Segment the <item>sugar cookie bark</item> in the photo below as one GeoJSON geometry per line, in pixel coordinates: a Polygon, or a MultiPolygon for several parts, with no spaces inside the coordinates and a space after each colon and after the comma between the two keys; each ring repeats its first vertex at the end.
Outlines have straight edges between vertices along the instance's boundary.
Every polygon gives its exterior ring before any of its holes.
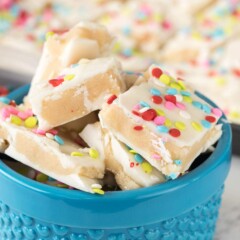
{"type": "Polygon", "coordinates": [[[82,117],[95,110],[100,109],[107,96],[114,95],[119,95],[126,87],[121,75],[121,68],[118,62],[113,58],[98,58],[100,59],[88,60],[81,60],[78,64],[64,69],[52,79],[50,79],[46,82],[39,83],[38,87],[42,90],[35,94],[28,96],[34,113],[38,118],[40,129],[47,130],[82,117]]]}
{"type": "Polygon", "coordinates": [[[63,128],[53,129],[47,132],[41,131],[37,129],[37,120],[30,111],[23,111],[16,107],[0,104],[1,113],[0,122],[0,138],[8,143],[8,146],[4,149],[2,149],[4,153],[17,160],[33,168],[50,176],[59,181],[78,189],[89,192],[93,192],[92,187],[93,184],[99,184],[101,178],[103,178],[105,170],[105,165],[104,160],[95,149],[85,147],[80,145],[78,139],[71,132],[67,131],[63,128]]]}
{"type": "Polygon", "coordinates": [[[122,190],[127,190],[150,186],[159,183],[163,182],[166,180],[164,176],[147,162],[143,157],[127,146],[116,139],[111,133],[107,131],[102,129],[100,123],[98,122],[96,123],[87,125],[80,134],[83,140],[90,146],[95,148],[105,156],[106,164],[106,169],[114,173],[117,182],[119,186],[122,190]]]}
{"type": "Polygon", "coordinates": [[[219,109],[211,106],[202,99],[197,96],[183,81],[174,79],[167,74],[163,73],[161,69],[153,65],[142,78],[142,83],[129,89],[128,91],[120,95],[111,105],[106,104],[99,114],[102,126],[112,132],[117,139],[126,144],[142,156],[153,166],[164,174],[171,178],[175,178],[179,175],[187,170],[198,155],[218,140],[221,135],[221,125],[215,125],[222,113],[219,109]]]}

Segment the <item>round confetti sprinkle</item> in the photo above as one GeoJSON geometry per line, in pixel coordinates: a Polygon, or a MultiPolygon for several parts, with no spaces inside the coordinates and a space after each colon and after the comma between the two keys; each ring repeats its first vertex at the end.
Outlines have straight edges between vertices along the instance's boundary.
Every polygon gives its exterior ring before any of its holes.
{"type": "Polygon", "coordinates": [[[177,89],[173,88],[169,88],[168,90],[167,88],[167,92],[166,90],[167,94],[172,95],[174,95],[178,93],[177,89]]]}
{"type": "Polygon", "coordinates": [[[133,168],[135,164],[133,163],[135,162],[130,162],[130,167],[133,168]]]}
{"type": "Polygon", "coordinates": [[[170,85],[171,87],[176,89],[180,91],[182,89],[180,85],[178,83],[174,82],[173,81],[170,85]]]}
{"type": "Polygon", "coordinates": [[[33,117],[29,117],[24,121],[24,125],[28,128],[32,128],[36,127],[38,121],[37,118],[32,116],[33,117]]]}
{"type": "Polygon", "coordinates": [[[85,155],[84,154],[80,152],[78,152],[74,151],[76,152],[71,152],[71,156],[77,157],[81,157],[85,155]]]}
{"type": "Polygon", "coordinates": [[[165,112],[163,110],[159,109],[155,109],[157,113],[158,116],[165,116],[165,112]]]}
{"type": "Polygon", "coordinates": [[[146,102],[144,101],[140,101],[140,105],[143,107],[151,108],[150,107],[150,105],[146,102]]]}
{"type": "Polygon", "coordinates": [[[137,154],[138,153],[134,150],[132,149],[128,151],[133,154],[137,154]]]}
{"type": "Polygon", "coordinates": [[[175,108],[175,104],[171,102],[167,101],[167,103],[166,101],[164,105],[165,107],[166,108],[169,110],[173,110],[175,108]]]}
{"type": "Polygon", "coordinates": [[[142,115],[140,113],[134,110],[133,109],[132,113],[137,116],[140,117],[142,115]]]}
{"type": "Polygon", "coordinates": [[[221,117],[222,115],[222,111],[218,108],[212,108],[212,113],[216,116],[221,117]]]}
{"type": "Polygon", "coordinates": [[[183,96],[183,101],[188,103],[192,103],[192,98],[188,96],[183,96]]]}
{"type": "Polygon", "coordinates": [[[176,104],[176,97],[172,95],[165,95],[164,98],[166,101],[171,102],[175,104],[176,104]]]}
{"type": "Polygon", "coordinates": [[[89,151],[89,156],[92,158],[96,159],[100,156],[99,155],[98,151],[92,148],[90,148],[89,151]]]}
{"type": "Polygon", "coordinates": [[[153,109],[148,109],[148,110],[142,113],[142,118],[146,121],[152,121],[157,115],[156,111],[153,109]]]}
{"type": "Polygon", "coordinates": [[[64,79],[51,79],[50,81],[49,79],[49,84],[50,84],[54,87],[56,87],[63,83],[64,81],[64,79]]]}
{"type": "Polygon", "coordinates": [[[143,158],[140,154],[135,154],[134,157],[135,161],[139,163],[142,163],[144,159],[143,158]]]}
{"type": "Polygon", "coordinates": [[[134,130],[139,131],[143,130],[143,127],[141,126],[134,126],[134,130]]]}
{"type": "Polygon", "coordinates": [[[174,163],[178,166],[182,165],[182,161],[178,159],[179,160],[174,160],[174,163]]]}
{"type": "Polygon", "coordinates": [[[152,71],[152,76],[156,78],[159,78],[162,74],[163,73],[161,69],[159,68],[153,68],[152,71]]]}
{"type": "Polygon", "coordinates": [[[190,98],[191,94],[191,93],[187,91],[181,90],[180,93],[182,96],[189,96],[190,98]]]}
{"type": "Polygon", "coordinates": [[[179,94],[178,94],[176,95],[175,95],[177,102],[182,102],[183,100],[183,96],[179,94]]]}
{"type": "Polygon", "coordinates": [[[169,178],[173,180],[177,178],[177,174],[175,173],[171,173],[169,176],[169,178]]]}
{"type": "Polygon", "coordinates": [[[202,109],[205,113],[210,114],[211,113],[211,109],[208,105],[204,104],[202,105],[202,109]]]}
{"type": "Polygon", "coordinates": [[[62,138],[57,135],[56,136],[55,134],[54,139],[59,145],[64,145],[64,142],[62,138]]]}
{"type": "Polygon", "coordinates": [[[54,139],[54,135],[50,133],[46,133],[46,137],[50,139],[54,139]]]}
{"type": "Polygon", "coordinates": [[[154,118],[154,123],[157,125],[163,125],[165,122],[166,118],[163,116],[158,116],[154,118]]]}
{"type": "Polygon", "coordinates": [[[22,125],[22,121],[21,118],[20,118],[16,116],[12,115],[10,118],[10,121],[11,123],[19,126],[22,125]]]}
{"type": "Polygon", "coordinates": [[[162,74],[159,79],[160,81],[166,85],[170,85],[169,84],[171,80],[170,76],[169,76],[166,74],[162,74]]]}
{"type": "Polygon", "coordinates": [[[202,103],[201,103],[197,101],[193,101],[192,104],[194,106],[199,109],[202,109],[202,103]]]}
{"type": "Polygon", "coordinates": [[[188,112],[184,111],[180,111],[179,113],[181,117],[185,118],[186,119],[191,119],[191,116],[188,112]]]}
{"type": "Polygon", "coordinates": [[[214,116],[206,116],[205,119],[206,120],[211,123],[213,123],[217,120],[216,119],[214,116]]]}
{"type": "Polygon", "coordinates": [[[102,195],[106,194],[105,193],[102,189],[96,188],[92,188],[92,191],[97,194],[102,195]]]}
{"type": "Polygon", "coordinates": [[[169,134],[173,137],[178,137],[182,134],[181,133],[178,129],[173,128],[169,130],[169,134]]]}
{"type": "Polygon", "coordinates": [[[10,105],[11,100],[6,97],[0,97],[0,102],[1,102],[8,105],[9,103],[10,105]]]}
{"type": "Polygon", "coordinates": [[[153,154],[152,157],[153,158],[158,160],[161,159],[161,156],[157,154],[153,154]]]}
{"type": "Polygon", "coordinates": [[[151,87],[150,92],[152,95],[161,96],[161,92],[157,89],[156,88],[152,88],[151,87]]]}
{"type": "Polygon", "coordinates": [[[186,125],[182,122],[178,121],[174,123],[176,124],[175,125],[177,129],[181,130],[185,130],[186,129],[186,125]]]}
{"type": "Polygon", "coordinates": [[[165,121],[165,126],[167,127],[171,127],[172,125],[172,124],[171,120],[167,119],[165,121]]]}
{"type": "Polygon", "coordinates": [[[158,126],[156,127],[158,131],[158,132],[163,133],[168,133],[169,130],[168,127],[164,126],[158,126]]]}
{"type": "Polygon", "coordinates": [[[176,105],[179,109],[183,110],[187,109],[186,108],[185,104],[178,102],[177,101],[176,105]]]}
{"type": "Polygon", "coordinates": [[[48,176],[42,173],[38,173],[36,177],[36,180],[39,182],[47,182],[48,180],[48,176]]]}
{"type": "Polygon", "coordinates": [[[155,95],[151,97],[153,98],[152,99],[153,103],[157,104],[161,104],[162,102],[162,98],[159,96],[155,95]]]}
{"type": "Polygon", "coordinates": [[[76,76],[73,74],[69,74],[65,76],[64,79],[66,81],[70,81],[71,80],[76,76]]]}
{"type": "Polygon", "coordinates": [[[202,126],[208,129],[211,127],[211,123],[206,120],[201,120],[201,122],[202,126]]]}
{"type": "Polygon", "coordinates": [[[108,105],[109,104],[113,104],[112,103],[116,98],[117,100],[117,96],[115,95],[111,95],[107,100],[108,105]]]}
{"type": "Polygon", "coordinates": [[[200,132],[201,130],[202,132],[202,127],[199,123],[195,122],[192,122],[191,124],[192,126],[195,130],[200,132]]]}
{"type": "Polygon", "coordinates": [[[141,165],[142,168],[145,173],[150,174],[152,171],[152,166],[147,162],[143,162],[141,165]]]}

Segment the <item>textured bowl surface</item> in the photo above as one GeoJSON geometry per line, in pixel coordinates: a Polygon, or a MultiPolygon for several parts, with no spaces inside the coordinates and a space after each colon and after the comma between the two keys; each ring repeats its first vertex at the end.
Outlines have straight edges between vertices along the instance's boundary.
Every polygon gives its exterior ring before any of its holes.
{"type": "MultiPolygon", "coordinates": [[[[231,155],[231,129],[229,124],[223,122],[223,134],[217,145],[216,149],[207,160],[195,169],[181,178],[151,187],[128,191],[116,192],[108,192],[104,196],[94,195],[78,191],[57,188],[41,184],[16,173],[0,161],[0,239],[38,239],[85,240],[90,239],[95,240],[106,239],[110,240],[143,239],[151,240],[160,239],[170,240],[175,239],[212,239],[214,232],[220,204],[223,185],[229,170],[231,155]]],[[[11,94],[10,97],[20,102],[27,93],[29,86],[24,86],[11,94]]],[[[214,105],[208,100],[210,104],[214,105]]]]}

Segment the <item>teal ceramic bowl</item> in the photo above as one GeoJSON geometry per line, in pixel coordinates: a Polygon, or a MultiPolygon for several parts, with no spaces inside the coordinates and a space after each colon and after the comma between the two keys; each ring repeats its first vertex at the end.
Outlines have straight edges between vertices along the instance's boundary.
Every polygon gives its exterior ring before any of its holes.
{"type": "MultiPolygon", "coordinates": [[[[223,124],[223,134],[216,147],[215,151],[202,163],[189,173],[175,180],[154,186],[136,190],[116,192],[108,192],[103,196],[93,195],[79,191],[57,188],[36,182],[17,173],[0,161],[0,239],[38,240],[98,240],[102,239],[113,240],[124,240],[139,239],[154,240],[161,239],[166,240],[213,239],[225,179],[229,171],[231,155],[231,128],[224,120],[224,116],[221,120],[223,124]]],[[[25,86],[12,93],[10,97],[20,102],[27,93],[29,86],[25,86]]]]}

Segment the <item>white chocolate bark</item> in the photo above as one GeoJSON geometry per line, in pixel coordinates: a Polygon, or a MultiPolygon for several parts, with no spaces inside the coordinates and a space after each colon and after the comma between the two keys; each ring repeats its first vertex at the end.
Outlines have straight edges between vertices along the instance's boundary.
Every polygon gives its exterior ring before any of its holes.
{"type": "Polygon", "coordinates": [[[134,158],[135,154],[130,152],[126,145],[117,140],[111,133],[107,131],[103,131],[99,123],[87,125],[84,129],[80,134],[83,139],[89,146],[93,147],[98,150],[101,154],[105,156],[106,162],[106,168],[115,174],[115,177],[118,184],[122,189],[127,190],[154,185],[161,182],[165,181],[165,177],[159,172],[151,166],[143,159],[138,163],[134,158]],[[147,163],[148,169],[144,168],[147,163]]]}
{"type": "Polygon", "coordinates": [[[219,116],[214,116],[215,109],[220,116],[220,112],[195,95],[191,89],[186,87],[182,81],[177,81],[165,74],[162,74],[163,78],[162,82],[152,75],[153,69],[158,69],[158,66],[151,66],[143,79],[147,81],[133,87],[126,92],[122,94],[110,105],[106,105],[100,113],[100,119],[102,126],[112,132],[117,139],[126,144],[140,154],[152,165],[164,174],[171,177],[175,177],[187,170],[198,155],[206,149],[221,136],[221,126],[215,126],[219,116]],[[152,101],[153,96],[152,89],[160,94],[161,103],[157,103],[152,101]],[[205,120],[207,116],[211,118],[214,117],[214,124],[205,120]],[[170,95],[175,99],[175,104],[166,98],[170,95]],[[176,92],[175,94],[167,94],[168,90],[176,92]],[[133,128],[139,126],[143,128],[138,131],[133,128]],[[148,120],[148,117],[153,115],[153,111],[155,116],[148,120]],[[163,81],[169,79],[167,84],[163,81]]]}

